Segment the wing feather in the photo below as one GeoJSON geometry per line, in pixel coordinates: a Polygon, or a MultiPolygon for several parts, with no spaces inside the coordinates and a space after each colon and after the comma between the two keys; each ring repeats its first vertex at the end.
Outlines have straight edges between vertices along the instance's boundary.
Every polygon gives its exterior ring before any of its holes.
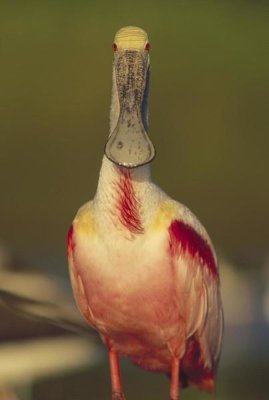
{"type": "Polygon", "coordinates": [[[182,290],[185,294],[186,342],[186,350],[182,362],[182,380],[187,384],[189,382],[207,390],[214,390],[214,383],[220,354],[223,330],[223,311],[220,293],[219,273],[215,253],[209,238],[205,230],[198,220],[189,218],[187,223],[181,219],[176,219],[171,222],[169,229],[171,255],[180,272],[179,279],[185,276],[181,283],[183,286],[182,290]]]}

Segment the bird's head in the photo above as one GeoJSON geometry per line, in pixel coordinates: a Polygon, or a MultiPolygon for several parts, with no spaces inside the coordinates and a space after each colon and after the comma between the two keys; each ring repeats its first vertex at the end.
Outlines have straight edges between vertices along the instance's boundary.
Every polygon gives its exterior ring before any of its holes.
{"type": "Polygon", "coordinates": [[[121,29],[117,32],[113,43],[114,57],[113,73],[114,79],[114,91],[113,95],[117,97],[119,109],[116,117],[117,121],[105,147],[105,155],[112,161],[117,164],[128,168],[132,168],[140,166],[150,162],[155,157],[155,149],[148,136],[146,130],[147,123],[145,110],[147,106],[150,61],[149,54],[150,46],[146,32],[140,28],[136,27],[126,27],[121,29]]]}

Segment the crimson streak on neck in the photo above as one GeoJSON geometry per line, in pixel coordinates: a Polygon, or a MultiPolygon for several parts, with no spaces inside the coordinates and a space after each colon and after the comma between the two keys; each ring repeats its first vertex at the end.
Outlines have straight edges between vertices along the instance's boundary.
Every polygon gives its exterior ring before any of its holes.
{"type": "Polygon", "coordinates": [[[119,194],[117,207],[119,212],[119,218],[121,222],[130,232],[135,233],[143,233],[144,230],[142,224],[140,217],[139,208],[139,202],[136,196],[131,177],[130,171],[125,169],[120,169],[120,177],[117,183],[116,188],[119,194]]]}
{"type": "Polygon", "coordinates": [[[197,257],[200,259],[200,262],[207,267],[209,271],[214,277],[218,278],[218,272],[216,263],[210,246],[208,242],[201,236],[189,225],[183,222],[178,220],[173,220],[169,228],[170,241],[169,244],[171,253],[173,256],[178,253],[178,251],[185,253],[187,252],[192,258],[197,257]]]}

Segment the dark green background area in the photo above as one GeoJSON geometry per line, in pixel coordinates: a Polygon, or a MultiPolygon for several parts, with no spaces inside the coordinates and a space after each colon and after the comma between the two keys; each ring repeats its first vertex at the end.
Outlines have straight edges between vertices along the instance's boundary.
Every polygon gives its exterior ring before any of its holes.
{"type": "Polygon", "coordinates": [[[107,136],[111,86],[112,40],[118,28],[131,24],[141,26],[148,32],[152,46],[151,56],[150,133],[159,154],[152,165],[154,178],[170,195],[189,206],[201,219],[208,229],[218,247],[230,256],[240,256],[245,253],[264,254],[268,248],[268,216],[269,212],[268,167],[268,153],[269,55],[268,48],[269,26],[269,8],[261,2],[239,1],[102,2],[79,1],[1,2],[0,23],[1,46],[0,51],[0,141],[1,157],[0,182],[1,238],[14,247],[23,251],[50,252],[63,256],[65,233],[78,207],[94,196],[104,144],[107,136]]]}

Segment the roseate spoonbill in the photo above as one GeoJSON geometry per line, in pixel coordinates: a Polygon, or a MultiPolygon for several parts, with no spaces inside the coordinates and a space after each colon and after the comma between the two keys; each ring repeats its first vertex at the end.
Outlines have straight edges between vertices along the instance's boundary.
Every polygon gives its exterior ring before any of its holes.
{"type": "Polygon", "coordinates": [[[147,133],[148,126],[149,52],[150,47],[146,31],[136,27],[126,27],[117,31],[113,45],[114,54],[112,100],[110,115],[110,134],[106,145],[95,198],[79,209],[68,234],[68,253],[72,286],[78,307],[88,323],[98,331],[109,353],[109,357],[113,400],[125,400],[121,380],[119,360],[121,355],[129,357],[136,365],[148,370],[164,372],[170,376],[170,400],[179,399],[179,387],[191,384],[206,390],[214,390],[223,330],[223,314],[220,294],[219,275],[215,253],[209,237],[204,228],[188,208],[173,200],[151,181],[149,163],[156,153],[147,133]]]}

